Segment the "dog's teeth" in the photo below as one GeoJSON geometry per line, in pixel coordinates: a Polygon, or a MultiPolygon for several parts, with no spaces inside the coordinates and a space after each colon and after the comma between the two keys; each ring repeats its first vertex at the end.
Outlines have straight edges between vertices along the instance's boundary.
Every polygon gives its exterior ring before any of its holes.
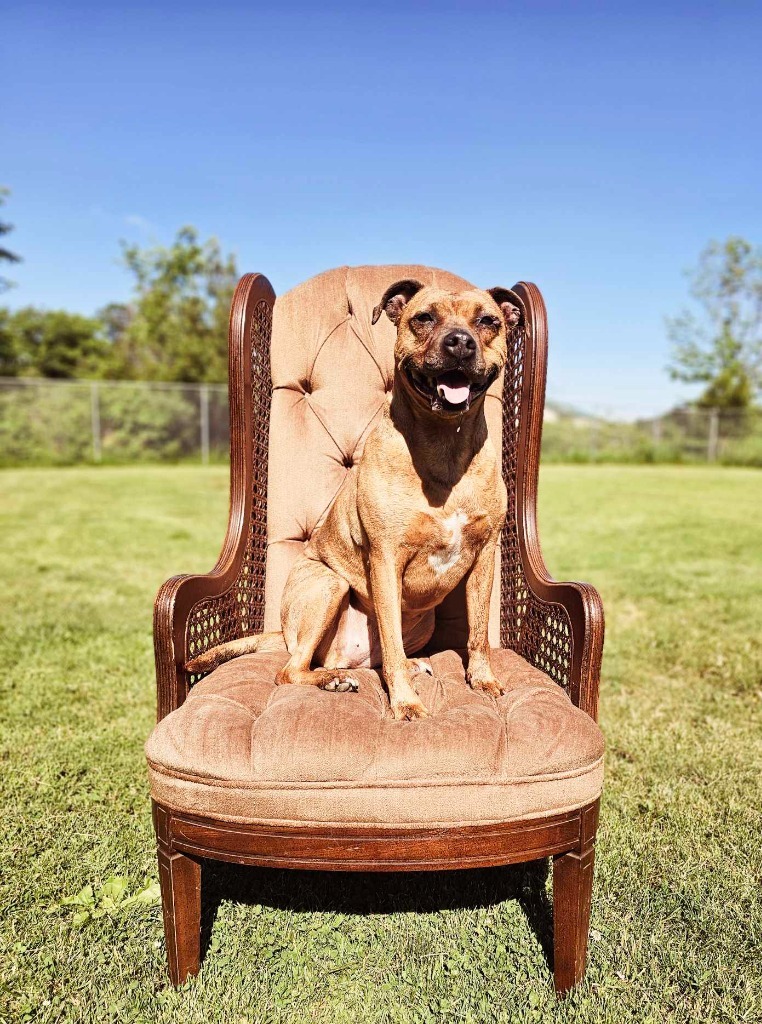
{"type": "Polygon", "coordinates": [[[330,679],[325,685],[324,689],[332,692],[337,689],[337,679],[330,679]]]}
{"type": "Polygon", "coordinates": [[[337,692],[345,692],[351,689],[351,681],[348,679],[342,679],[337,683],[335,688],[337,692]]]}

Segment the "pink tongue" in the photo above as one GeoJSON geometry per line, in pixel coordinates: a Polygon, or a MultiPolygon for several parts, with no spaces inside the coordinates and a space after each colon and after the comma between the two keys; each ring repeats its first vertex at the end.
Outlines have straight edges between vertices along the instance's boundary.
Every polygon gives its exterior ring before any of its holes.
{"type": "Polygon", "coordinates": [[[437,385],[437,390],[440,396],[444,398],[451,404],[459,404],[463,403],[468,399],[470,388],[468,383],[456,386],[440,382],[437,385]]]}

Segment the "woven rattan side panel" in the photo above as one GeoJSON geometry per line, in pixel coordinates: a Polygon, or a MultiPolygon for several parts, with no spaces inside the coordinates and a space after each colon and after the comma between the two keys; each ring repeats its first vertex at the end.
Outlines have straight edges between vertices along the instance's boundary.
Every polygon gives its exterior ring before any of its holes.
{"type": "Polygon", "coordinates": [[[252,419],[253,442],[252,447],[252,501],[247,541],[237,577],[232,586],[222,595],[201,601],[194,606],[188,620],[187,650],[190,657],[203,652],[215,645],[262,631],[264,619],[269,419],[271,399],[270,346],[272,311],[268,303],[261,301],[254,308],[250,323],[252,419]]]}
{"type": "Polygon", "coordinates": [[[570,618],[565,608],[557,604],[545,602],[532,593],[523,567],[519,543],[518,526],[519,504],[518,497],[519,445],[521,441],[522,418],[528,416],[528,410],[521,407],[527,365],[527,332],[518,328],[509,340],[509,351],[504,377],[503,400],[502,467],[508,494],[508,506],[505,526],[501,538],[501,647],[513,649],[569,691],[572,662],[572,638],[570,618]]]}

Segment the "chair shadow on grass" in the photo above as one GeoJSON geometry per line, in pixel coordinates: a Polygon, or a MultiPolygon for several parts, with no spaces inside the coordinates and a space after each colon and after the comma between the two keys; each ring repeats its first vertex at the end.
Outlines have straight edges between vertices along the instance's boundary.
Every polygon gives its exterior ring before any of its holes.
{"type": "Polygon", "coordinates": [[[403,912],[433,913],[440,910],[485,908],[510,900],[517,900],[552,972],[553,968],[552,904],[545,889],[550,867],[547,859],[502,867],[430,872],[339,872],[242,867],[217,861],[203,861],[201,945],[202,960],[210,944],[212,929],[222,900],[297,912],[327,912],[358,915],[403,912]]]}

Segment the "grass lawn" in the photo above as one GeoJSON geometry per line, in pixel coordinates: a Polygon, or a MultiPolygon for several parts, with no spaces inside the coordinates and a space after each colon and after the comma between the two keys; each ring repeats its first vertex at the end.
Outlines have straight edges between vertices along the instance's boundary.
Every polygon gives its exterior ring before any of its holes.
{"type": "Polygon", "coordinates": [[[208,570],[222,541],[227,509],[226,470],[175,468],[25,470],[0,473],[2,713],[2,876],[0,896],[0,1021],[300,1022],[507,1021],[762,1021],[760,770],[762,763],[762,472],[677,467],[551,466],[542,475],[540,523],[548,564],[560,579],[590,579],[602,591],[608,619],[600,713],[608,748],[587,980],[565,1003],[556,1003],[542,943],[547,941],[546,903],[530,885],[537,869],[505,869],[419,876],[353,876],[213,867],[204,875],[216,904],[209,951],[200,975],[177,993],[167,987],[161,918],[151,885],[157,878],[142,744],[154,721],[151,602],[162,579],[176,572],[208,570]],[[82,906],[62,903],[90,885],[82,906]]]}

